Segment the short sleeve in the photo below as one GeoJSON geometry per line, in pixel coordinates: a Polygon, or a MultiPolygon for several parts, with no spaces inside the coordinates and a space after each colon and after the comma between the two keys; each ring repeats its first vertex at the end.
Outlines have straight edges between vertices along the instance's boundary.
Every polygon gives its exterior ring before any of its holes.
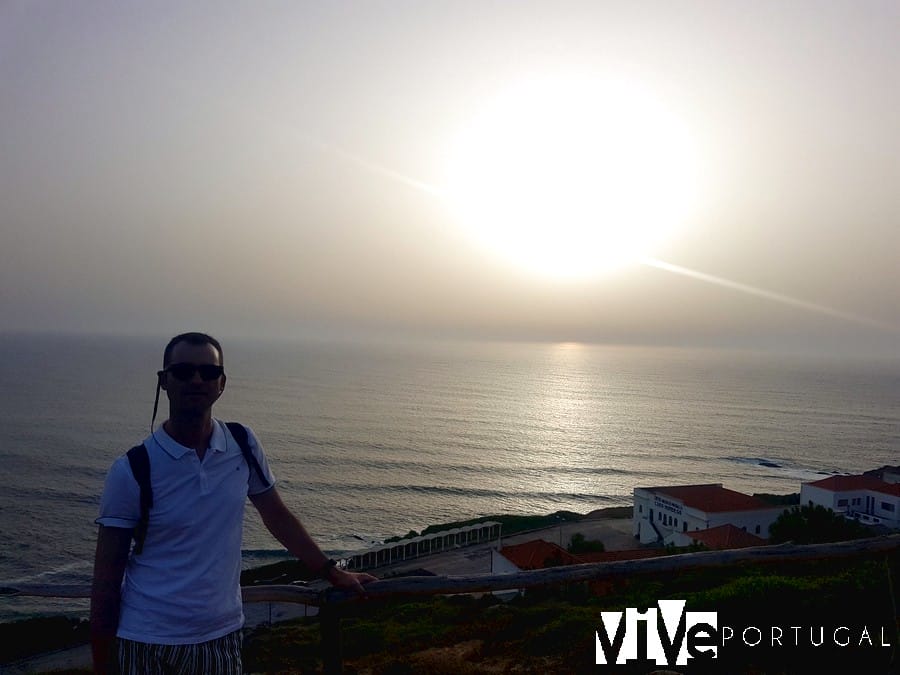
{"type": "Polygon", "coordinates": [[[257,461],[262,472],[262,479],[256,471],[251,469],[248,484],[248,496],[251,496],[263,493],[274,487],[276,481],[268,465],[265,453],[259,441],[251,428],[246,426],[250,448],[257,461]]]}
{"type": "Polygon", "coordinates": [[[122,454],[112,465],[107,475],[100,505],[99,516],[94,522],[98,524],[109,527],[128,528],[134,528],[140,520],[140,489],[132,472],[126,456],[122,454]]]}

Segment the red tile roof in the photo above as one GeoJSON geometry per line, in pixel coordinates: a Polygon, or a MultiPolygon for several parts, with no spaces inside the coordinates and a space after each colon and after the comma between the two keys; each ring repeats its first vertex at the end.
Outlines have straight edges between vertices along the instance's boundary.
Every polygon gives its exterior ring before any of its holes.
{"type": "Polygon", "coordinates": [[[849,476],[833,476],[806,484],[834,492],[841,492],[861,490],[869,490],[895,496],[900,496],[900,484],[895,484],[887,483],[874,477],[865,475],[853,475],[849,476]]]}
{"type": "Polygon", "coordinates": [[[499,550],[501,554],[522,570],[542,569],[549,566],[548,561],[552,564],[562,565],[577,564],[581,561],[564,549],[555,544],[538,539],[519,544],[506,546],[499,550]]]}
{"type": "Polygon", "coordinates": [[[686,535],[714,550],[723,550],[766,545],[766,540],[745,531],[731,524],[727,524],[703,530],[686,533],[686,535]]]}
{"type": "Polygon", "coordinates": [[[643,488],[681,501],[685,506],[697,509],[708,513],[757,510],[774,508],[772,506],[755,497],[724,488],[719,484],[708,484],[706,485],[695,485],[643,488]]]}

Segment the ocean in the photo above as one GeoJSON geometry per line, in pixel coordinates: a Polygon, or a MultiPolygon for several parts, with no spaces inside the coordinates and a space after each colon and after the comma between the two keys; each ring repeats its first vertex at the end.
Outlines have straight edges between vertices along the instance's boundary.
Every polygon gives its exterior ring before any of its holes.
{"type": "MultiPolygon", "coordinates": [[[[323,548],[335,556],[431,524],[502,513],[548,513],[562,509],[580,512],[630,503],[633,487],[715,482],[743,492],[798,493],[801,481],[897,463],[900,446],[900,364],[781,356],[751,352],[566,344],[317,341],[295,342],[238,341],[223,337],[228,386],[215,411],[220,419],[241,421],[253,428],[265,446],[281,492],[323,548]]],[[[89,583],[96,532],[94,520],[106,471],[112,460],[147,435],[164,338],[0,335],[0,587],[20,583],[89,583]]],[[[47,613],[86,615],[86,601],[0,598],[0,621],[47,613]]],[[[285,555],[248,505],[244,539],[245,567],[276,560],[285,555]]],[[[167,415],[164,394],[157,424],[167,415]]]]}

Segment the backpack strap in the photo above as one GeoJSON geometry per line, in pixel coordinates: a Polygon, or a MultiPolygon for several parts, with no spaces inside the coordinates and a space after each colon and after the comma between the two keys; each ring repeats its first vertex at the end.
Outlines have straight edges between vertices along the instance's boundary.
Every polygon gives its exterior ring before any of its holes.
{"type": "Polygon", "coordinates": [[[153,505],[152,487],[150,481],[150,468],[149,457],[146,447],[142,444],[132,448],[126,453],[133,475],[140,488],[140,519],[133,532],[135,542],[134,553],[141,554],[147,531],[149,520],[149,512],[153,505]]]}
{"type": "MultiPolygon", "coordinates": [[[[153,505],[153,496],[150,478],[150,470],[149,455],[145,446],[141,444],[132,448],[126,453],[133,475],[140,488],[140,519],[134,530],[135,545],[133,550],[133,554],[141,554],[149,523],[149,513],[153,505]]],[[[255,471],[265,485],[269,488],[270,484],[263,473],[258,461],[250,448],[249,437],[247,430],[242,424],[228,421],[226,425],[239,446],[245,459],[251,470],[255,471]]]]}
{"type": "Polygon", "coordinates": [[[256,472],[262,482],[268,487],[271,487],[250,447],[247,429],[242,424],[235,422],[227,422],[225,423],[235,440],[236,440],[249,467],[256,472]]]}

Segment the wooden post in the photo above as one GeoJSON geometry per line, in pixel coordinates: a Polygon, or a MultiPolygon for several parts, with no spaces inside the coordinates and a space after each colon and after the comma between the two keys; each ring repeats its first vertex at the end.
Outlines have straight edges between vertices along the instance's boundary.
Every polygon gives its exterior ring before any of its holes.
{"type": "Polygon", "coordinates": [[[328,596],[326,591],[319,609],[319,614],[322,654],[323,668],[323,675],[340,675],[342,671],[342,642],[339,605],[328,601],[328,596]]]}

